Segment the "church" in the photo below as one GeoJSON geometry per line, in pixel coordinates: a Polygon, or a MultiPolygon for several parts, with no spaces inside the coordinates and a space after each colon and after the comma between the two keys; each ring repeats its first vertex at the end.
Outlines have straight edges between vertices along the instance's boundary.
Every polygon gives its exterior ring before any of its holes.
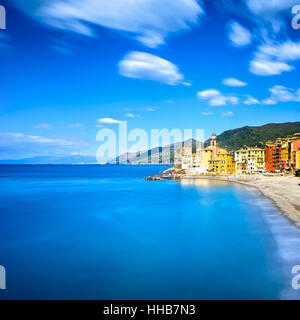
{"type": "Polygon", "coordinates": [[[174,167],[185,171],[187,175],[199,175],[203,174],[218,175],[230,175],[235,174],[235,162],[232,158],[231,154],[227,151],[225,149],[219,148],[218,143],[217,137],[215,133],[213,133],[210,142],[210,146],[203,148],[199,146],[196,146],[196,151],[197,152],[193,153],[192,147],[185,147],[179,150],[180,155],[177,159],[174,167]]]}

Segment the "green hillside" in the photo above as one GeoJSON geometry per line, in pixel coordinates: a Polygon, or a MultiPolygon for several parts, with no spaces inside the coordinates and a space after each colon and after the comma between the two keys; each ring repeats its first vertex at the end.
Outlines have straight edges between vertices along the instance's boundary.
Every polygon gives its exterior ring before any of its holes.
{"type": "MultiPolygon", "coordinates": [[[[269,140],[274,140],[277,138],[283,138],[298,132],[300,132],[300,122],[290,122],[286,123],[273,123],[255,127],[253,126],[247,126],[231,130],[227,130],[218,136],[219,146],[232,151],[238,150],[244,146],[254,147],[256,146],[260,147],[264,147],[265,143],[269,140]]],[[[210,140],[205,143],[208,144],[210,140]]]]}

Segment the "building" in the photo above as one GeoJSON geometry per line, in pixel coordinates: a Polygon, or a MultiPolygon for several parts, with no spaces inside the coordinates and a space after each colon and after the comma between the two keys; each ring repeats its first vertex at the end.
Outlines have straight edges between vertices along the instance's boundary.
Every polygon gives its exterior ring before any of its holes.
{"type": "Polygon", "coordinates": [[[220,148],[219,148],[216,134],[214,132],[211,138],[210,145],[210,146],[206,148],[205,149],[206,154],[205,159],[207,161],[206,166],[208,166],[208,170],[211,174],[218,175],[231,175],[236,173],[236,164],[231,155],[227,150],[220,148]]]}
{"type": "Polygon", "coordinates": [[[192,147],[185,147],[180,150],[176,152],[175,159],[175,168],[185,171],[187,175],[207,174],[222,175],[229,175],[235,173],[235,162],[232,158],[230,153],[224,149],[218,147],[218,143],[217,139],[216,134],[213,134],[211,140],[210,146],[204,149],[200,146],[196,146],[196,151],[197,152],[193,153],[192,147]]]}
{"type": "Polygon", "coordinates": [[[273,172],[280,171],[284,170],[283,169],[281,158],[281,144],[274,142],[276,143],[271,142],[267,142],[266,145],[266,171],[270,173],[273,172]]]}
{"type": "Polygon", "coordinates": [[[266,142],[266,172],[284,172],[295,171],[297,164],[297,150],[300,149],[300,133],[297,133],[292,136],[288,136],[287,138],[279,138],[274,142],[266,142]]]}
{"type": "Polygon", "coordinates": [[[191,168],[193,165],[193,160],[192,147],[186,147],[182,148],[181,166],[181,169],[185,169],[184,170],[191,168]]]}
{"type": "Polygon", "coordinates": [[[235,152],[234,155],[236,163],[236,170],[238,174],[253,174],[259,172],[263,172],[265,169],[265,150],[260,148],[248,148],[246,149],[241,149],[235,152]]]}
{"type": "Polygon", "coordinates": [[[295,133],[291,139],[291,170],[294,172],[300,169],[300,133],[295,133]]]}

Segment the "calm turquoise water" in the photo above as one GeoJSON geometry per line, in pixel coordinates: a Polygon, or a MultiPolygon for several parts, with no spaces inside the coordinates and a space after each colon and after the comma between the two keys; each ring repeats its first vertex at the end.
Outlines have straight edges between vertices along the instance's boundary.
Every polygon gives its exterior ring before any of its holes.
{"type": "Polygon", "coordinates": [[[7,268],[7,291],[0,291],[0,299],[225,299],[277,299],[300,298],[300,293],[291,288],[291,267],[300,263],[300,231],[279,214],[269,200],[263,198],[254,190],[243,186],[205,180],[179,182],[171,181],[143,181],[144,177],[166,168],[161,166],[0,166],[0,264],[7,268]]]}

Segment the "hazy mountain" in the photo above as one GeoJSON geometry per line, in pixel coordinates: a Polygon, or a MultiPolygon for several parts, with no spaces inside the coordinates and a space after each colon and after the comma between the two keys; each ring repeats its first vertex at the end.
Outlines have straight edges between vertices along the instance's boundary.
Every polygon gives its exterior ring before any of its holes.
{"type": "Polygon", "coordinates": [[[71,156],[60,157],[54,156],[39,156],[35,157],[16,160],[0,160],[0,164],[72,164],[91,163],[95,163],[97,162],[96,157],[86,156],[76,155],[71,156]]]}

